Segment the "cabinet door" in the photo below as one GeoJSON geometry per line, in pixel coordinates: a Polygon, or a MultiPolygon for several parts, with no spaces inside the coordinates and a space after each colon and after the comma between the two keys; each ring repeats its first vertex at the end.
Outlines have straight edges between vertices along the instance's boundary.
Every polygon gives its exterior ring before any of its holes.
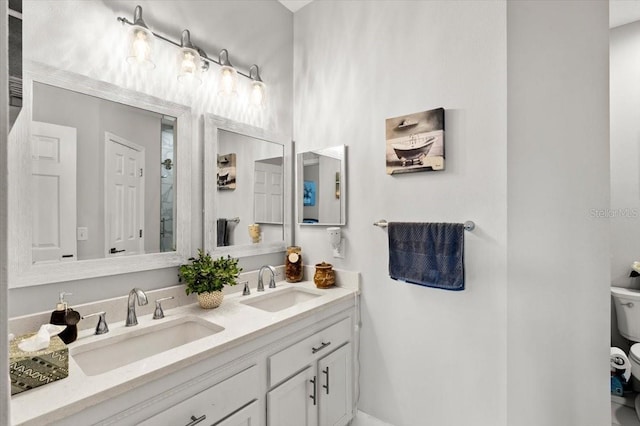
{"type": "Polygon", "coordinates": [[[255,401],[226,419],[215,425],[218,426],[255,426],[259,424],[258,415],[259,417],[258,403],[259,402],[255,401]]]}
{"type": "Polygon", "coordinates": [[[317,378],[315,375],[315,368],[309,367],[304,370],[271,391],[267,395],[267,408],[268,426],[317,426],[317,407],[319,390],[317,387],[317,378]]]}
{"type": "Polygon", "coordinates": [[[347,424],[351,418],[352,410],[352,367],[351,344],[348,343],[325,357],[318,361],[318,372],[319,416],[319,422],[320,426],[343,426],[347,424]]]}

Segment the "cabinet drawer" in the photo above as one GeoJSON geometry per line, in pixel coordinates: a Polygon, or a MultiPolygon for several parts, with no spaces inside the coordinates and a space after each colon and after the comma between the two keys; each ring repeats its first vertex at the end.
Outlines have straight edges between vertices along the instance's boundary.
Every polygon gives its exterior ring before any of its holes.
{"type": "Polygon", "coordinates": [[[192,422],[192,415],[197,419],[206,416],[201,424],[212,424],[252,401],[258,398],[258,369],[255,365],[248,369],[241,372],[149,418],[139,425],[149,426],[162,424],[173,425],[186,425],[192,422]]]}
{"type": "Polygon", "coordinates": [[[314,361],[332,351],[350,339],[351,331],[351,318],[346,318],[283,350],[269,357],[269,387],[273,386],[300,370],[314,361]]]}

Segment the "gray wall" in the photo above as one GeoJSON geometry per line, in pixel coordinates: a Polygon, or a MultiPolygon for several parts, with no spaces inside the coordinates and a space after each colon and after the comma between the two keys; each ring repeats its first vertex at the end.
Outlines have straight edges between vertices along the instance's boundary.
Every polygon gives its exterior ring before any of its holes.
{"type": "Polygon", "coordinates": [[[508,78],[508,221],[507,376],[508,402],[507,424],[523,426],[558,425],[610,425],[609,364],[610,240],[609,220],[592,217],[591,210],[609,207],[609,51],[608,2],[575,1],[571,2],[514,2],[507,2],[508,78]]]}
{"type": "Polygon", "coordinates": [[[359,409],[397,426],[432,425],[506,425],[507,390],[506,385],[506,225],[507,203],[506,6],[504,2],[397,1],[314,1],[295,14],[294,137],[299,152],[346,143],[349,153],[348,170],[349,188],[347,225],[341,229],[345,244],[344,259],[333,258],[324,227],[297,226],[295,242],[303,248],[307,265],[327,261],[337,267],[361,272],[362,310],[360,389],[359,409]],[[388,278],[387,232],[371,224],[380,219],[395,221],[462,222],[473,219],[479,228],[465,235],[466,291],[451,292],[402,283],[388,278]],[[446,108],[446,171],[393,175],[385,174],[385,119],[439,107],[446,108]]]}

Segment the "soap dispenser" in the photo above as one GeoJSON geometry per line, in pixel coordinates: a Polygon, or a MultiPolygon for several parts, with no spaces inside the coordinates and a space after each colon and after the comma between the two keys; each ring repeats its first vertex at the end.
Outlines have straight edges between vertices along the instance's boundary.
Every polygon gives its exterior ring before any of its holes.
{"type": "Polygon", "coordinates": [[[67,302],[63,299],[67,295],[71,295],[71,293],[61,292],[59,295],[59,300],[54,311],[51,313],[50,323],[56,325],[65,325],[66,329],[61,332],[58,335],[64,343],[69,344],[77,339],[77,324],[80,320],[80,314],[76,311],[68,307],[67,302]]]}

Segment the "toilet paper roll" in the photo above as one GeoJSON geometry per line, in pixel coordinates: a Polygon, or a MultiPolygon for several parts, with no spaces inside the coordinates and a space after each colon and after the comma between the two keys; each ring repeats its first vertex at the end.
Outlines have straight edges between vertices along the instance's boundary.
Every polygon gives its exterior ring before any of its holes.
{"type": "Polygon", "coordinates": [[[629,360],[627,356],[623,350],[617,347],[611,347],[610,356],[610,363],[611,371],[613,372],[617,370],[622,371],[622,375],[625,380],[628,381],[631,375],[631,365],[629,360]]]}

